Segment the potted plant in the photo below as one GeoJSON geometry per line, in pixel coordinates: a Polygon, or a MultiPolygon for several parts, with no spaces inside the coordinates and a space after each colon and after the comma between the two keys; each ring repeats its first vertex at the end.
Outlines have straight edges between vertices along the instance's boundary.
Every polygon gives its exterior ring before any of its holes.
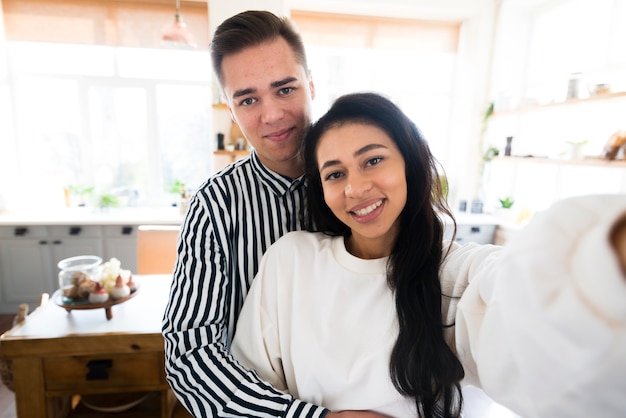
{"type": "Polygon", "coordinates": [[[495,214],[502,219],[509,222],[515,222],[516,218],[516,213],[512,208],[515,202],[513,198],[509,196],[498,199],[500,206],[495,209],[495,214]]]}

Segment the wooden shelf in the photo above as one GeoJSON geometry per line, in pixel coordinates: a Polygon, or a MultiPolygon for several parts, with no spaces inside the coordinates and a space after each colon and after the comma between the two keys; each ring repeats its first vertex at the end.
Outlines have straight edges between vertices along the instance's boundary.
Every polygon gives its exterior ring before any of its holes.
{"type": "Polygon", "coordinates": [[[564,165],[587,166],[593,166],[610,167],[626,169],[626,160],[607,160],[599,158],[588,157],[579,160],[567,159],[559,159],[540,157],[517,157],[513,156],[511,157],[496,157],[491,161],[498,162],[521,163],[534,163],[549,164],[564,165]]]}
{"type": "Polygon", "coordinates": [[[613,99],[626,98],[626,92],[617,92],[615,93],[611,93],[601,94],[589,97],[588,98],[572,99],[560,102],[555,102],[544,104],[531,105],[525,106],[515,109],[495,111],[492,116],[500,116],[520,114],[552,108],[575,105],[578,104],[589,103],[613,99]]]}
{"type": "Polygon", "coordinates": [[[223,150],[215,150],[213,155],[221,155],[235,157],[244,156],[249,154],[251,152],[248,150],[235,150],[231,151],[223,150]]]}

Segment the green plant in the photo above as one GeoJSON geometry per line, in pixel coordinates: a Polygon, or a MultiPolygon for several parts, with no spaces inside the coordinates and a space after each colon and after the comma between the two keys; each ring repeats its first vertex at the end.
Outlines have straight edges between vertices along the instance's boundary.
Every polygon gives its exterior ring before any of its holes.
{"type": "Polygon", "coordinates": [[[507,197],[503,199],[498,199],[501,205],[501,207],[507,209],[512,207],[514,203],[514,201],[511,197],[507,197]]]}
{"type": "Polygon", "coordinates": [[[116,207],[119,203],[119,200],[117,196],[113,194],[107,193],[100,195],[98,203],[100,208],[116,207]]]}
{"type": "Polygon", "coordinates": [[[74,185],[69,185],[68,188],[70,192],[78,196],[83,196],[92,194],[94,190],[94,186],[74,185]]]}
{"type": "Polygon", "coordinates": [[[178,180],[176,180],[168,186],[167,189],[168,192],[174,194],[181,194],[181,193],[185,188],[185,184],[178,180]]]}
{"type": "Polygon", "coordinates": [[[483,155],[483,161],[485,162],[489,162],[495,157],[499,155],[499,149],[493,146],[489,146],[483,155]]]}

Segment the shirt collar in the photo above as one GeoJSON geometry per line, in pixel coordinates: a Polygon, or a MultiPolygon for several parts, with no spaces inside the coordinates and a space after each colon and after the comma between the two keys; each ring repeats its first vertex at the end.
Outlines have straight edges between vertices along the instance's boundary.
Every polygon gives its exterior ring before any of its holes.
{"type": "Polygon", "coordinates": [[[303,186],[304,184],[304,175],[294,179],[284,176],[269,169],[259,159],[254,149],[252,149],[250,155],[251,167],[262,183],[266,185],[272,192],[279,196],[282,196],[303,186]]]}

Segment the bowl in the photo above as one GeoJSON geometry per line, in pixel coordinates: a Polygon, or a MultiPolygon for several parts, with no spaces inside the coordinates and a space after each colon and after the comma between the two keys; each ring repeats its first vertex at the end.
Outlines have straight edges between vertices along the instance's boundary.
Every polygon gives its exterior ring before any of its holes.
{"type": "Polygon", "coordinates": [[[587,84],[587,89],[590,95],[591,96],[595,96],[605,94],[607,94],[611,92],[611,88],[610,84],[606,83],[593,83],[591,84],[587,84]]]}
{"type": "Polygon", "coordinates": [[[58,262],[59,273],[58,278],[63,301],[67,303],[87,300],[89,293],[95,286],[95,281],[99,280],[99,276],[102,268],[102,258],[94,255],[82,255],[64,259],[58,262]]]}

